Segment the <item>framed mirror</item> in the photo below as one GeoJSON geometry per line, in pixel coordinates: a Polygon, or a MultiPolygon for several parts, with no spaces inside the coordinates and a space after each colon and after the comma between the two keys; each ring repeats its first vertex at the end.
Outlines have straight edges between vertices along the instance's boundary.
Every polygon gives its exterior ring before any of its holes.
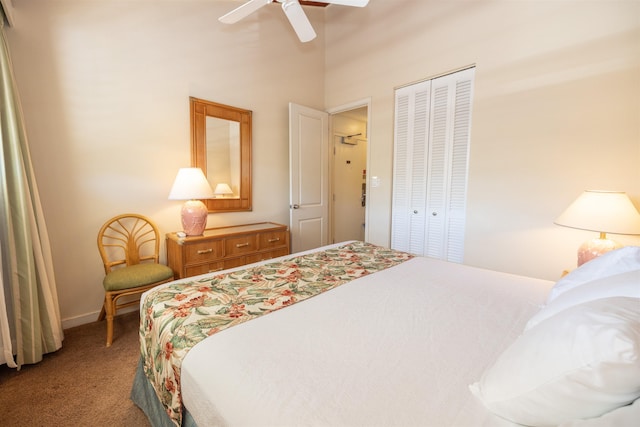
{"type": "Polygon", "coordinates": [[[250,211],[252,207],[251,156],[252,134],[252,111],[190,97],[190,122],[192,166],[201,168],[217,196],[213,199],[203,200],[209,212],[221,212],[250,211]]]}

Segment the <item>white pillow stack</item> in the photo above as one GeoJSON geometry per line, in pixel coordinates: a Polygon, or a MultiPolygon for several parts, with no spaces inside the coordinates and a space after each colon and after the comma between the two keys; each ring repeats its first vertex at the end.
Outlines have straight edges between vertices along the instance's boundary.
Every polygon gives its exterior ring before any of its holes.
{"type": "Polygon", "coordinates": [[[640,269],[640,246],[629,246],[613,251],[609,252],[584,264],[561,279],[557,282],[550,292],[547,302],[551,302],[564,292],[587,283],[598,279],[610,277],[618,274],[635,271],[637,273],[640,269]]]}
{"type": "Polygon", "coordinates": [[[606,254],[585,264],[559,281],[550,293],[547,306],[530,319],[523,334],[512,344],[484,374],[480,381],[469,387],[490,411],[501,417],[520,424],[532,426],[556,426],[572,420],[597,417],[633,402],[640,397],[640,247],[628,247],[606,254]]]}

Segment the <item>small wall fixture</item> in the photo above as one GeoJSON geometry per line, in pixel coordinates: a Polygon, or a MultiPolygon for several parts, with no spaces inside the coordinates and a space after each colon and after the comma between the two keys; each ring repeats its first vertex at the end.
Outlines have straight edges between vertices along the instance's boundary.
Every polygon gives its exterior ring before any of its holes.
{"type": "Polygon", "coordinates": [[[175,179],[169,195],[169,200],[186,200],[181,211],[181,219],[184,233],[189,236],[202,235],[206,226],[208,211],[201,199],[209,199],[215,196],[213,191],[209,183],[200,168],[180,168],[175,179]]]}
{"type": "Polygon", "coordinates": [[[578,249],[578,266],[598,256],[611,250],[621,248],[620,244],[607,238],[606,233],[626,235],[640,235],[640,215],[625,192],[586,190],[553,222],[558,225],[584,230],[599,232],[599,237],[585,242],[578,249]]]}

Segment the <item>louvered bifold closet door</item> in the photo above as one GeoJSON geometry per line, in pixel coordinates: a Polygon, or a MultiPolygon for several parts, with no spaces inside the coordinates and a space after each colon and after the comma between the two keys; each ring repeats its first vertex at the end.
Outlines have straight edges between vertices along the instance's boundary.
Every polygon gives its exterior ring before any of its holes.
{"type": "Polygon", "coordinates": [[[474,68],[462,71],[432,80],[431,117],[429,139],[427,189],[427,205],[426,248],[425,255],[462,263],[464,252],[464,236],[470,131],[474,68]]]}
{"type": "Polygon", "coordinates": [[[427,81],[396,89],[395,110],[391,248],[457,262],[463,262],[466,198],[474,69],[472,68],[427,81]]]}
{"type": "Polygon", "coordinates": [[[407,87],[398,89],[395,96],[394,164],[393,181],[392,215],[391,248],[421,255],[424,254],[425,236],[427,158],[427,147],[430,101],[429,103],[431,82],[427,81],[407,87]]]}

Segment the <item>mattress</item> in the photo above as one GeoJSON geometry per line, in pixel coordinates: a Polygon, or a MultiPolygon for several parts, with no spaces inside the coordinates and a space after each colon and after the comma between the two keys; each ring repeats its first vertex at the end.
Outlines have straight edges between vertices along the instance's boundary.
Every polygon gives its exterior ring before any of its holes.
{"type": "Polygon", "coordinates": [[[417,257],[391,268],[357,279],[324,293],[286,308],[214,334],[192,348],[183,360],[181,371],[182,397],[184,405],[199,427],[219,426],[508,426],[513,424],[490,414],[469,391],[469,387],[510,343],[521,333],[527,321],[542,305],[553,283],[421,257],[417,257]]]}

